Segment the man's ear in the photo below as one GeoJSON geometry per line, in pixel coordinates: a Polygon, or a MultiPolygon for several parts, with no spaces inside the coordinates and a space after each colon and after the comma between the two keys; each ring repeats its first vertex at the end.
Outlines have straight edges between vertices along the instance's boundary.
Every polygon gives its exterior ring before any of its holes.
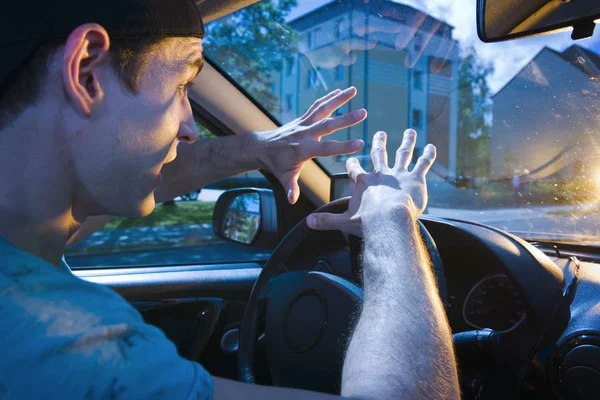
{"type": "Polygon", "coordinates": [[[62,72],[63,84],[68,97],[79,112],[86,116],[90,116],[95,104],[102,100],[103,94],[99,71],[100,66],[109,61],[109,50],[110,42],[108,34],[102,26],[94,23],[87,23],[76,28],[69,36],[66,42],[62,64],[62,72]]]}

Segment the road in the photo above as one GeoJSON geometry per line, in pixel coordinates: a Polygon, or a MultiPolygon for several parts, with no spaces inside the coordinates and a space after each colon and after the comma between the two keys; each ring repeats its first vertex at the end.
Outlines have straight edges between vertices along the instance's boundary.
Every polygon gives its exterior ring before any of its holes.
{"type": "Polygon", "coordinates": [[[67,255],[66,259],[70,267],[74,268],[95,267],[157,266],[172,265],[193,265],[243,262],[264,261],[269,258],[269,252],[222,241],[216,241],[211,243],[189,246],[177,246],[156,248],[143,250],[107,252],[91,254],[67,255]]]}
{"type": "Polygon", "coordinates": [[[488,200],[482,198],[476,189],[460,189],[432,174],[428,174],[428,189],[431,207],[427,210],[430,214],[442,217],[473,221],[513,232],[523,237],[530,238],[545,238],[553,240],[579,239],[586,240],[592,238],[600,244],[600,232],[600,201],[579,204],[565,205],[535,206],[501,207],[488,200]]]}
{"type": "Polygon", "coordinates": [[[67,262],[72,267],[117,266],[178,265],[268,260],[269,252],[259,249],[224,241],[215,237],[210,224],[191,224],[183,226],[134,228],[101,230],[95,233],[88,238],[70,247],[66,254],[67,262]]]}
{"type": "Polygon", "coordinates": [[[579,239],[589,241],[590,239],[600,245],[600,211],[592,205],[575,205],[573,206],[549,206],[498,209],[476,210],[432,208],[428,210],[431,215],[443,217],[477,222],[513,232],[522,237],[555,240],[566,240],[579,239]]]}

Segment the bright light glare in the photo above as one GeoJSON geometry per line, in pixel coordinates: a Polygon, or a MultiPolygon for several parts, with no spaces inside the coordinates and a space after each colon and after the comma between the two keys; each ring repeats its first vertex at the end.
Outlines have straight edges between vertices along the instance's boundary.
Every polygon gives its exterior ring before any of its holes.
{"type": "Polygon", "coordinates": [[[596,184],[596,185],[600,186],[600,171],[597,171],[595,175],[594,180],[596,184]]]}

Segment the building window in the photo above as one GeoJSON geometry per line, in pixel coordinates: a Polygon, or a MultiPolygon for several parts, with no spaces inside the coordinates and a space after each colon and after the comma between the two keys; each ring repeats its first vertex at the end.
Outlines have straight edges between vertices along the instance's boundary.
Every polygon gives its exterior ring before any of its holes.
{"type": "Polygon", "coordinates": [[[336,22],[335,20],[334,31],[335,39],[339,40],[341,36],[341,28],[342,20],[337,20],[336,22]]]}
{"type": "Polygon", "coordinates": [[[420,32],[416,32],[413,38],[413,49],[415,53],[419,53],[422,49],[422,39],[421,34],[420,32]]]}
{"type": "Polygon", "coordinates": [[[269,92],[273,95],[277,94],[276,93],[276,86],[275,82],[270,83],[269,92]]]}
{"type": "Polygon", "coordinates": [[[422,80],[423,74],[421,71],[415,71],[417,70],[413,71],[413,85],[415,89],[421,90],[423,86],[422,84],[422,80]]]}
{"type": "Polygon", "coordinates": [[[335,69],[335,79],[336,81],[340,81],[344,80],[345,74],[344,66],[340,64],[335,69]]]}
{"type": "Polygon", "coordinates": [[[413,109],[412,114],[412,127],[415,128],[421,128],[422,126],[422,111],[418,109],[413,109]]]}
{"type": "Polygon", "coordinates": [[[319,46],[320,44],[320,28],[317,28],[312,31],[307,33],[306,37],[306,41],[308,49],[314,49],[314,48],[319,46]]]}
{"type": "Polygon", "coordinates": [[[293,106],[293,99],[292,94],[288,94],[285,96],[286,102],[286,112],[288,112],[292,110],[293,106]]]}
{"type": "Polygon", "coordinates": [[[285,59],[285,66],[286,64],[285,73],[286,77],[290,77],[292,75],[294,66],[294,59],[291,57],[285,59]]]}
{"type": "Polygon", "coordinates": [[[318,76],[318,72],[316,69],[312,69],[308,71],[307,88],[313,88],[317,86],[319,77],[318,76]]]}

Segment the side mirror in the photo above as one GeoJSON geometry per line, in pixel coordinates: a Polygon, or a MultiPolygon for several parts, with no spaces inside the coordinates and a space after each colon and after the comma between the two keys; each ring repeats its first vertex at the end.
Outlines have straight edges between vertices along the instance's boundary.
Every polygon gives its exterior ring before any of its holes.
{"type": "Polygon", "coordinates": [[[573,27],[572,39],[576,40],[592,36],[596,22],[600,21],[600,2],[595,0],[477,0],[477,29],[479,38],[484,42],[496,42],[539,35],[561,31],[573,27]]]}
{"type": "Polygon", "coordinates": [[[213,232],[219,238],[254,247],[268,249],[274,249],[278,242],[277,217],[275,199],[272,190],[266,189],[232,189],[221,194],[216,203],[213,214],[213,232]]]}
{"type": "Polygon", "coordinates": [[[353,181],[350,178],[347,173],[339,173],[331,176],[330,191],[330,201],[332,201],[345,197],[351,196],[353,193],[355,185],[353,181]]]}

